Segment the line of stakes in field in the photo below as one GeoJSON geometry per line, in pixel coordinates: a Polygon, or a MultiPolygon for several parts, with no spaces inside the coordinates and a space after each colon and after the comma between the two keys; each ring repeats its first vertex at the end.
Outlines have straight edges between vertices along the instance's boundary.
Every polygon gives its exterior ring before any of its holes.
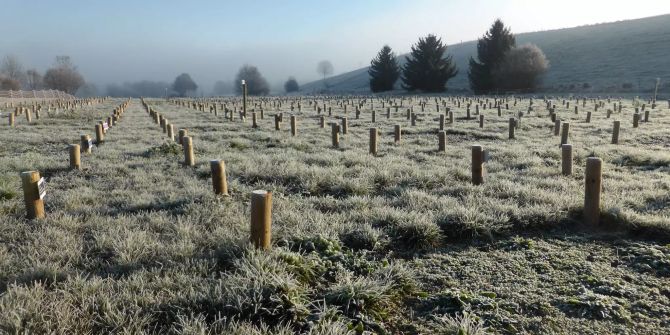
{"type": "MultiPolygon", "coordinates": [[[[474,107],[474,114],[479,116],[479,128],[485,128],[485,116],[480,110],[496,109],[498,117],[502,117],[502,109],[509,110],[511,101],[514,108],[522,98],[475,98],[461,97],[434,98],[435,110],[439,115],[438,145],[437,152],[446,151],[447,136],[445,129],[445,123],[454,124],[454,113],[447,104],[460,108],[463,103],[466,108],[466,120],[474,119],[470,111],[474,107]]],[[[254,190],[251,196],[251,218],[250,241],[258,248],[268,249],[271,244],[272,193],[264,190],[254,190]]],[[[594,226],[599,224],[602,186],[602,159],[595,157],[587,157],[584,184],[585,191],[583,217],[586,224],[594,226]]],[[[234,122],[236,113],[241,122],[246,122],[248,110],[247,85],[243,80],[241,106],[238,111],[238,99],[215,100],[211,99],[170,99],[169,103],[203,112],[207,109],[216,117],[222,109],[224,118],[234,122]]],[[[353,107],[356,121],[361,118],[361,111],[369,99],[372,123],[376,122],[375,100],[368,98],[325,96],[320,98],[324,104],[319,104],[316,98],[307,102],[317,114],[320,128],[325,128],[325,112],[332,117],[333,109],[327,104],[334,102],[347,115],[349,107],[353,107]]],[[[45,194],[44,179],[35,171],[28,171],[21,174],[28,219],[38,219],[45,217],[43,199],[45,194]]],[[[550,100],[545,98],[546,109],[553,124],[553,136],[560,136],[561,162],[561,173],[565,176],[572,176],[573,145],[569,143],[570,123],[561,121],[556,114],[557,106],[550,100]]],[[[188,130],[181,128],[175,136],[173,123],[149,106],[145,99],[140,99],[144,109],[171,141],[177,141],[183,148],[185,166],[195,166],[192,136],[188,136],[188,130]]],[[[268,103],[277,111],[273,119],[275,130],[280,130],[284,115],[279,110],[286,104],[290,104],[290,111],[302,111],[303,97],[297,98],[262,98],[254,102],[251,110],[252,128],[259,128],[259,119],[263,121],[268,103]]],[[[378,99],[387,119],[391,119],[391,109],[397,114],[407,102],[410,106],[406,110],[406,118],[413,127],[421,118],[414,110],[415,97],[403,97],[399,100],[390,98],[378,99]]],[[[471,180],[474,185],[484,184],[485,164],[490,158],[488,152],[480,145],[471,145],[471,180]]],[[[213,190],[216,195],[229,196],[224,161],[210,160],[213,190]]],[[[127,100],[112,112],[112,116],[95,125],[96,145],[103,143],[106,132],[118,122],[131,100],[127,100]]],[[[90,135],[81,135],[81,145],[70,145],[69,150],[71,169],[81,169],[80,152],[90,153],[93,145],[90,135]]],[[[340,134],[348,134],[348,116],[340,116],[340,122],[330,122],[333,148],[340,148],[340,134]]],[[[635,107],[632,123],[633,128],[637,128],[641,119],[649,123],[650,112],[645,103],[635,107]]],[[[369,153],[375,157],[378,152],[378,140],[381,134],[377,127],[370,127],[369,132],[369,153]]],[[[520,112],[515,116],[508,119],[508,139],[514,139],[525,112],[520,112]]],[[[613,120],[611,144],[619,144],[620,120],[613,120]]],[[[595,113],[606,105],[604,100],[582,98],[582,108],[586,108],[588,100],[593,103],[595,113]]],[[[290,136],[298,136],[297,115],[290,115],[290,136]]],[[[395,124],[393,132],[395,145],[401,145],[402,129],[401,124],[395,124]]],[[[614,111],[622,112],[622,103],[614,101],[612,109],[607,109],[606,117],[610,118],[614,111]]],[[[422,114],[426,114],[427,97],[418,103],[422,114]]],[[[10,127],[19,110],[31,112],[28,108],[17,108],[17,112],[10,114],[10,127]]],[[[534,111],[534,99],[529,97],[527,114],[534,111]]],[[[560,102],[565,110],[570,110],[571,99],[560,102]]],[[[578,115],[580,98],[575,98],[574,113],[578,115]]],[[[587,111],[585,122],[591,123],[592,111],[587,111]]],[[[650,101],[652,111],[656,108],[656,101],[650,101]]],[[[609,97],[607,103],[613,103],[609,97]]]]}

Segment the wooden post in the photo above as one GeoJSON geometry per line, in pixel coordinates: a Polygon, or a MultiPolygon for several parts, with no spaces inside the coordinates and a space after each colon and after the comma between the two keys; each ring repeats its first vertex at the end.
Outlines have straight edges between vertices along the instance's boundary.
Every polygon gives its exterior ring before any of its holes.
{"type": "Polygon", "coordinates": [[[341,122],[342,123],[341,130],[342,130],[342,134],[347,134],[348,132],[348,122],[347,117],[342,117],[341,122]]]}
{"type": "Polygon", "coordinates": [[[10,112],[8,117],[9,119],[9,125],[10,127],[14,127],[15,125],[15,117],[14,113],[12,113],[10,112]]]}
{"type": "Polygon", "coordinates": [[[272,193],[264,190],[256,190],[252,192],[251,199],[251,211],[250,240],[256,248],[267,250],[271,248],[271,231],[272,197],[272,193]]]}
{"type": "Polygon", "coordinates": [[[401,125],[397,124],[394,127],[394,141],[396,144],[400,144],[401,140],[401,125]]]}
{"type": "Polygon", "coordinates": [[[633,122],[633,128],[637,128],[639,125],[640,114],[639,113],[635,113],[634,115],[633,122]]]}
{"type": "Polygon", "coordinates": [[[567,176],[571,175],[573,170],[572,166],[573,160],[572,145],[570,144],[564,144],[561,146],[562,154],[562,174],[566,176],[567,176]]]}
{"type": "Polygon", "coordinates": [[[589,157],[586,162],[585,179],[585,190],[584,213],[584,220],[586,224],[592,225],[596,225],[599,223],[600,213],[600,207],[602,180],[602,159],[594,157],[589,157]]]}
{"type": "Polygon", "coordinates": [[[184,136],[182,140],[182,143],[184,154],[185,159],[184,164],[186,166],[193,166],[195,165],[195,161],[193,149],[192,138],[188,136],[184,136]]]}
{"type": "Polygon", "coordinates": [[[484,124],[484,114],[480,114],[482,115],[479,115],[479,127],[482,128],[483,128],[484,124]]]}
{"type": "Polygon", "coordinates": [[[217,195],[221,194],[224,195],[228,195],[228,190],[226,174],[225,169],[225,165],[224,161],[220,160],[211,160],[210,163],[214,193],[217,195]]]}
{"type": "Polygon", "coordinates": [[[255,111],[251,113],[252,117],[252,128],[258,128],[257,119],[257,114],[255,111]]]}
{"type": "Polygon", "coordinates": [[[281,120],[280,116],[276,114],[274,117],[275,129],[276,130],[278,131],[281,130],[281,120]]]}
{"type": "Polygon", "coordinates": [[[39,172],[35,171],[28,171],[20,173],[24,195],[24,198],[26,209],[28,219],[40,219],[45,217],[44,203],[42,198],[40,196],[39,188],[38,184],[41,178],[39,172]]]}
{"type": "Polygon", "coordinates": [[[564,122],[562,126],[561,140],[560,145],[567,144],[569,135],[570,123],[568,122],[564,122]]]}
{"type": "Polygon", "coordinates": [[[474,145],[471,147],[472,161],[472,168],[471,166],[472,174],[472,182],[474,185],[478,185],[482,184],[484,180],[483,175],[484,168],[483,167],[483,156],[484,154],[482,146],[478,145],[474,145]]]}
{"type": "Polygon", "coordinates": [[[70,169],[75,169],[80,170],[81,168],[80,149],[80,145],[76,144],[74,144],[69,146],[70,169]]]}
{"type": "Polygon", "coordinates": [[[449,123],[452,124],[454,123],[454,116],[453,111],[450,111],[449,114],[449,123]]]}
{"type": "Polygon", "coordinates": [[[618,144],[619,140],[620,122],[619,120],[615,120],[613,123],[612,141],[610,142],[613,144],[618,144]]]}
{"type": "Polygon", "coordinates": [[[336,123],[332,123],[331,128],[331,134],[332,142],[332,146],[336,148],[339,148],[339,139],[340,125],[339,125],[336,123]]]}
{"type": "Polygon", "coordinates": [[[441,129],[438,133],[438,152],[445,152],[446,150],[446,131],[442,130],[441,129]]]}
{"type": "Polygon", "coordinates": [[[82,150],[82,152],[89,154],[91,153],[92,149],[89,141],[91,139],[89,135],[81,135],[80,140],[81,143],[80,143],[82,150]]]}
{"type": "Polygon", "coordinates": [[[188,136],[188,132],[187,129],[179,129],[178,132],[178,144],[183,145],[183,141],[184,137],[188,136]]]}
{"type": "Polygon", "coordinates": [[[378,133],[377,128],[373,128],[375,127],[369,129],[370,142],[369,145],[369,153],[373,155],[377,155],[377,153],[378,148],[377,141],[378,133]]]}
{"type": "Polygon", "coordinates": [[[174,125],[172,124],[168,124],[167,127],[167,135],[170,140],[170,141],[174,141],[174,125]]]}
{"type": "Polygon", "coordinates": [[[297,131],[296,116],[291,114],[290,119],[291,135],[294,136],[298,135],[297,134],[297,131]]]}
{"type": "Polygon", "coordinates": [[[243,112],[244,116],[246,116],[247,108],[247,85],[245,80],[242,80],[241,85],[242,85],[243,97],[243,112]]]}
{"type": "Polygon", "coordinates": [[[649,122],[649,116],[650,112],[649,110],[645,110],[644,115],[644,122],[649,122]]]}
{"type": "Polygon", "coordinates": [[[371,120],[373,123],[376,122],[376,111],[374,110],[372,110],[372,120],[371,120]]]}
{"type": "Polygon", "coordinates": [[[440,131],[444,130],[445,126],[445,115],[440,115],[439,118],[439,129],[440,131]]]}
{"type": "Polygon", "coordinates": [[[508,131],[509,139],[514,139],[515,137],[515,119],[513,118],[509,118],[509,129],[508,131]]]}
{"type": "Polygon", "coordinates": [[[104,138],[103,127],[101,124],[97,124],[98,125],[95,125],[96,140],[96,144],[99,145],[104,142],[104,138]]]}
{"type": "Polygon", "coordinates": [[[560,119],[556,119],[554,123],[554,136],[559,136],[560,132],[561,121],[560,119]]]}
{"type": "Polygon", "coordinates": [[[591,121],[592,112],[590,111],[588,111],[587,114],[586,123],[590,123],[591,121]]]}
{"type": "Polygon", "coordinates": [[[325,118],[322,114],[322,116],[320,116],[320,128],[325,128],[325,118]]]}

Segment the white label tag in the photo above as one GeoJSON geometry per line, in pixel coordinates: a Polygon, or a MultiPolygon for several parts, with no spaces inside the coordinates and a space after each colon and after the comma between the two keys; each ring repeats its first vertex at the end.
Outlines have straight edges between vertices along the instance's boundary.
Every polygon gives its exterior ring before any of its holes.
{"type": "Polygon", "coordinates": [[[490,155],[488,151],[483,151],[482,155],[483,157],[483,162],[488,162],[490,159],[490,155]]]}
{"type": "Polygon", "coordinates": [[[92,148],[94,146],[93,141],[94,140],[90,139],[88,141],[88,148],[92,148]]]}
{"type": "Polygon", "coordinates": [[[108,124],[109,123],[105,122],[103,124],[103,129],[106,130],[109,128],[108,124]]]}
{"type": "Polygon", "coordinates": [[[46,193],[46,183],[44,178],[43,177],[37,182],[39,197],[41,199],[43,199],[46,193]]]}

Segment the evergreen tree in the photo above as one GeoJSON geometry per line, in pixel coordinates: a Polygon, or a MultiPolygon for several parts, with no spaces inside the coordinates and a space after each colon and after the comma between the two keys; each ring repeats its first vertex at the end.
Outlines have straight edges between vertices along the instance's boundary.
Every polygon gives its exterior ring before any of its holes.
{"type": "Polygon", "coordinates": [[[294,77],[289,77],[289,79],[285,82],[284,87],[286,93],[296,92],[299,91],[299,85],[297,81],[294,77]]]}
{"type": "Polygon", "coordinates": [[[501,20],[497,19],[481,39],[478,40],[477,47],[477,60],[471,57],[469,61],[469,70],[468,74],[471,88],[476,94],[486,94],[497,88],[493,73],[497,67],[504,59],[506,52],[515,47],[515,37],[511,33],[509,28],[506,28],[501,20]]]}
{"type": "Polygon", "coordinates": [[[370,87],[372,92],[381,92],[393,90],[395,82],[396,82],[400,75],[400,69],[396,59],[396,57],[392,50],[388,45],[384,45],[375,58],[371,62],[370,68],[368,72],[370,76],[370,87]]]}
{"type": "Polygon", "coordinates": [[[446,84],[449,79],[455,77],[458,71],[453,63],[451,55],[445,55],[447,48],[440,39],[433,35],[429,35],[424,38],[420,38],[417,44],[413,46],[410,54],[406,59],[406,63],[403,69],[402,79],[403,81],[403,88],[410,91],[419,90],[426,92],[442,92],[446,90],[446,84]]]}
{"type": "Polygon", "coordinates": [[[172,89],[181,97],[185,97],[189,93],[193,93],[197,90],[198,86],[191,77],[188,73],[182,73],[176,78],[172,85],[172,89]]]}

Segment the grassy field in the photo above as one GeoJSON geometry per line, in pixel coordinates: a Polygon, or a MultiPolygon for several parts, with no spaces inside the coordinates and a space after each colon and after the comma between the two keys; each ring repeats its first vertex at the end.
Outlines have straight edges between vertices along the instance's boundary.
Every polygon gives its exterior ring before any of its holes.
{"type": "MultiPolygon", "coordinates": [[[[555,98],[558,117],[572,125],[569,141],[574,147],[574,174],[561,176],[559,141],[542,99],[534,99],[534,111],[523,115],[514,139],[508,139],[508,118],[528,108],[527,98],[498,117],[495,109],[482,109],[486,124],[480,129],[477,118],[465,119],[465,103],[458,109],[450,99],[447,104],[455,114],[455,124],[447,124],[447,152],[437,152],[438,113],[431,97],[406,97],[403,107],[388,120],[379,100],[375,101],[380,139],[378,156],[368,155],[368,129],[372,126],[369,101],[358,120],[348,105],[349,134],[342,134],[340,149],[331,148],[330,126],[320,129],[317,114],[304,96],[295,138],[289,133],[289,102],[279,108],[285,114],[281,131],[274,131],[272,115],[277,112],[270,102],[258,129],[251,129],[251,116],[244,122],[158,100],[147,100],[151,107],[193,137],[196,167],[183,167],[182,147],[168,140],[137,100],[133,100],[118,124],[107,133],[105,142],[82,158],[82,171],[68,171],[67,144],[78,143],[81,134],[94,135],[93,126],[124,101],[119,99],[72,111],[53,112],[29,125],[20,116],[14,129],[4,119],[0,127],[0,333],[291,334],[399,333],[414,334],[620,333],[663,334],[670,329],[670,111],[665,103],[650,112],[650,120],[632,128],[635,101],[623,100],[623,111],[605,117],[615,99],[595,112],[592,100],[576,114],[555,98]],[[273,249],[259,252],[249,245],[249,200],[252,189],[273,191],[273,249]],[[603,159],[602,223],[595,228],[582,225],[585,159],[591,155],[603,159]],[[19,172],[37,169],[47,181],[46,220],[26,221],[19,172]],[[490,153],[484,185],[474,186],[470,180],[470,146],[480,144],[490,153]],[[221,158],[226,164],[230,197],[216,197],[212,191],[209,162],[221,158]],[[612,120],[621,120],[620,145],[610,144],[612,120]],[[404,113],[410,104],[418,115],[417,126],[411,126],[404,113]],[[393,125],[404,127],[401,144],[393,144],[393,125]],[[593,111],[592,122],[586,123],[586,111],[593,111]],[[427,101],[424,113],[418,104],[427,101]]],[[[323,113],[328,123],[345,114],[335,99],[330,102],[334,115],[323,113]]]]}

